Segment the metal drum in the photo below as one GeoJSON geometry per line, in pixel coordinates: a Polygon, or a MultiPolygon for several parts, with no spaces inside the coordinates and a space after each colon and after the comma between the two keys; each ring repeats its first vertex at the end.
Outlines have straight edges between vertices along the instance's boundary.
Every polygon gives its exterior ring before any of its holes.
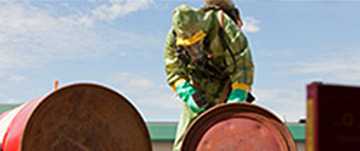
{"type": "Polygon", "coordinates": [[[307,101],[306,136],[306,151],[352,151],[359,150],[358,147],[360,143],[360,114],[359,110],[360,102],[360,86],[356,86],[335,84],[316,82],[307,85],[307,101]]]}
{"type": "Polygon", "coordinates": [[[133,105],[130,104],[128,100],[118,93],[112,90],[96,84],[74,84],[59,89],[44,97],[26,103],[2,115],[0,121],[0,139],[3,151],[116,151],[151,151],[151,143],[149,133],[143,120],[133,105]]]}
{"type": "Polygon", "coordinates": [[[224,104],[213,108],[203,114],[193,122],[186,134],[182,147],[182,151],[296,151],[296,146],[291,134],[286,125],[273,114],[266,110],[255,105],[247,104],[238,104],[224,104]]]}

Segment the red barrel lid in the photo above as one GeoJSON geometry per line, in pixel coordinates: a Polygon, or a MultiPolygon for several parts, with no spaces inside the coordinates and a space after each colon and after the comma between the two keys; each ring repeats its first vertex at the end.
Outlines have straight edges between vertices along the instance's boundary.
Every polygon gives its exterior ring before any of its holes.
{"type": "Polygon", "coordinates": [[[150,136],[147,130],[145,123],[133,105],[124,97],[118,93],[112,90],[99,85],[91,84],[74,84],[57,90],[45,97],[33,112],[27,124],[22,138],[21,149],[23,151],[83,151],[87,150],[102,151],[110,151],[114,150],[121,151],[151,151],[151,145],[150,136]]]}
{"type": "Polygon", "coordinates": [[[296,146],[291,134],[285,125],[274,115],[268,111],[255,105],[247,104],[224,104],[213,108],[206,112],[196,119],[187,132],[182,147],[182,151],[296,151],[296,146]]]}

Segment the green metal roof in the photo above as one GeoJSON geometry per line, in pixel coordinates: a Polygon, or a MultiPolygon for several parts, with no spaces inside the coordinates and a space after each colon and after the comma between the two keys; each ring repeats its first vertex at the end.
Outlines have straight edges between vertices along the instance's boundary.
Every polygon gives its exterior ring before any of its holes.
{"type": "Polygon", "coordinates": [[[147,125],[148,128],[151,136],[152,141],[172,141],[175,139],[176,129],[176,123],[162,122],[157,122],[151,123],[153,122],[148,122],[147,125]]]}
{"type": "MultiPolygon", "coordinates": [[[[148,122],[147,125],[150,132],[151,137],[152,141],[173,141],[175,137],[176,131],[176,127],[177,123],[173,122],[174,123],[168,122],[148,122]]],[[[295,141],[299,142],[303,142],[305,139],[305,131],[304,124],[288,123],[290,124],[287,124],[289,129],[292,134],[295,141]]]]}
{"type": "Polygon", "coordinates": [[[12,109],[20,105],[8,104],[0,104],[0,114],[4,112],[12,109]]]}
{"type": "Polygon", "coordinates": [[[289,129],[292,134],[295,141],[305,141],[305,124],[290,123],[288,124],[287,125],[289,129]]]}
{"type": "MultiPolygon", "coordinates": [[[[173,141],[175,137],[177,123],[175,122],[149,122],[148,121],[147,126],[149,130],[152,141],[173,141]]],[[[289,123],[287,125],[293,136],[295,141],[302,141],[302,143],[305,139],[305,128],[304,124],[289,123]]],[[[15,107],[19,105],[0,104],[0,114],[15,107]]]]}

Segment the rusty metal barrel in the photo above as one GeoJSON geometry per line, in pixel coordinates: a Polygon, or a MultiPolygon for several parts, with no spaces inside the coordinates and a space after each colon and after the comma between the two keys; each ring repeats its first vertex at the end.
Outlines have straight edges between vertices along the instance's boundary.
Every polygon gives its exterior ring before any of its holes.
{"type": "Polygon", "coordinates": [[[194,121],[186,133],[182,147],[182,151],[296,151],[296,146],[291,134],[286,125],[278,118],[274,114],[267,110],[258,106],[249,104],[239,104],[236,103],[232,104],[222,104],[207,111],[194,121]]]}
{"type": "Polygon", "coordinates": [[[1,145],[3,151],[115,151],[151,151],[151,144],[149,132],[147,130],[145,123],[136,109],[127,99],[118,93],[108,88],[95,84],[80,83],[66,86],[52,92],[45,96],[26,103],[0,116],[0,139],[1,145]]]}

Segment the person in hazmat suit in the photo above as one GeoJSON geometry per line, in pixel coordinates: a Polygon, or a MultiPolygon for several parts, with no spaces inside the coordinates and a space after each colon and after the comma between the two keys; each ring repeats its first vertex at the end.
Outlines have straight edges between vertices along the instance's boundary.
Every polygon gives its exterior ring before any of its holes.
{"type": "Polygon", "coordinates": [[[224,103],[238,103],[245,102],[249,98],[254,74],[254,67],[250,50],[247,39],[238,26],[228,15],[221,10],[213,9],[206,10],[193,8],[187,5],[181,5],[174,9],[172,20],[172,27],[168,34],[166,41],[164,54],[165,64],[165,70],[167,77],[167,82],[177,94],[180,101],[185,105],[178,125],[173,151],[180,151],[185,132],[193,120],[201,113],[217,104],[224,103]]]}

